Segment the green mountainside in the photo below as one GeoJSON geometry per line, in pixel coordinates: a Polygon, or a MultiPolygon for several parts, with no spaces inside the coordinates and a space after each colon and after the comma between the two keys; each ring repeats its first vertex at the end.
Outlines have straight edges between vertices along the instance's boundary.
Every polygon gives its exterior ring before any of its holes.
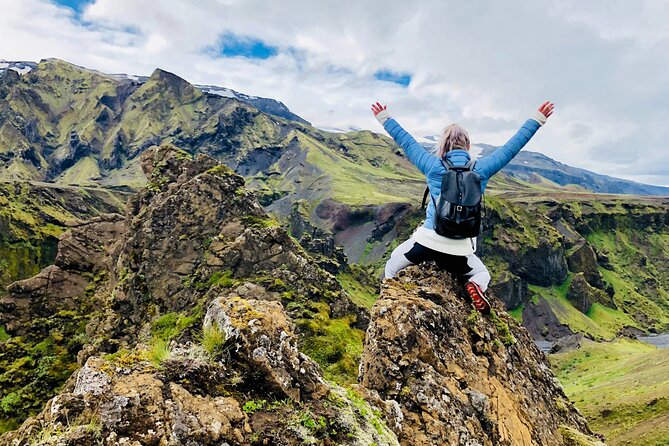
{"type": "Polygon", "coordinates": [[[420,176],[399,153],[390,139],[367,132],[331,134],[300,123],[265,114],[237,100],[203,92],[177,76],[158,69],[143,83],[111,77],[55,59],[42,61],[24,77],[9,69],[0,79],[0,179],[26,179],[78,185],[86,184],[142,186],[145,182],[138,165],[138,155],[152,145],[170,143],[186,148],[190,153],[205,153],[229,165],[249,179],[251,184],[272,200],[286,196],[292,202],[304,197],[315,199],[331,198],[355,205],[399,201],[407,195],[420,190],[420,176]]]}

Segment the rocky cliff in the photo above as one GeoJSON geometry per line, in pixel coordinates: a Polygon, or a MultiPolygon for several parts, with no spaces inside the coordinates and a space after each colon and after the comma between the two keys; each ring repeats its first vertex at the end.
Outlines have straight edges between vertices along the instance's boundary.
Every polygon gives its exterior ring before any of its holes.
{"type": "Polygon", "coordinates": [[[559,383],[548,367],[544,356],[536,347],[524,329],[497,307],[490,316],[483,317],[468,304],[461,284],[455,282],[451,276],[432,268],[411,267],[396,279],[384,283],[379,299],[373,307],[360,368],[360,383],[383,410],[388,424],[397,434],[401,444],[422,445],[448,444],[473,445],[542,445],[601,444],[588,429],[585,420],[566,397],[559,383]]]}
{"type": "Polygon", "coordinates": [[[123,207],[127,194],[123,192],[98,188],[73,187],[41,183],[17,182],[0,182],[0,295],[4,294],[4,287],[14,281],[27,278],[35,274],[42,268],[53,263],[56,255],[58,238],[66,229],[102,213],[119,212],[123,207]]]}
{"type": "Polygon", "coordinates": [[[592,339],[605,339],[642,332],[661,332],[669,328],[669,308],[666,258],[669,254],[669,200],[662,198],[636,197],[632,203],[624,196],[530,191],[487,197],[488,211],[482,251],[493,273],[493,288],[516,313],[536,338],[544,337],[551,340],[579,331],[592,339]]]}
{"type": "Polygon", "coordinates": [[[169,146],[146,150],[140,162],[149,179],[148,187],[129,201],[126,216],[105,215],[79,226],[61,237],[56,262],[33,278],[11,284],[0,308],[0,322],[6,326],[10,338],[0,343],[3,424],[6,428],[32,414],[19,428],[0,437],[0,444],[141,445],[174,444],[198,445],[307,444],[432,444],[457,438],[460,444],[510,444],[521,437],[528,444],[592,444],[586,424],[566,399],[525,332],[501,313],[486,319],[471,311],[447,276],[430,271],[425,276],[416,271],[387,285],[371,314],[351,302],[332,275],[320,268],[287,233],[269,218],[245,187],[243,179],[204,155],[194,160],[186,153],[169,146]],[[356,373],[360,362],[360,387],[338,386],[356,373]]]}

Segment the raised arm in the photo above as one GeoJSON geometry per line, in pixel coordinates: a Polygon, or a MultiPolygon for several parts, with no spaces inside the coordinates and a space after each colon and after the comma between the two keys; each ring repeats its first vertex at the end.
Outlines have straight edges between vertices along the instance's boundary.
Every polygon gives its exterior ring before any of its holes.
{"type": "Polygon", "coordinates": [[[435,156],[427,151],[406,131],[390,116],[387,110],[387,106],[383,106],[378,102],[372,105],[372,110],[376,118],[383,126],[387,132],[397,143],[402,148],[409,159],[423,174],[427,175],[435,163],[439,163],[439,159],[435,156]]]}
{"type": "Polygon", "coordinates": [[[476,164],[477,169],[481,171],[486,178],[489,178],[498,172],[512,160],[529,141],[536,132],[546,121],[548,117],[552,115],[554,106],[551,102],[547,101],[540,106],[536,114],[531,118],[527,120],[514,136],[507,141],[502,147],[500,147],[491,154],[478,160],[476,164]]]}

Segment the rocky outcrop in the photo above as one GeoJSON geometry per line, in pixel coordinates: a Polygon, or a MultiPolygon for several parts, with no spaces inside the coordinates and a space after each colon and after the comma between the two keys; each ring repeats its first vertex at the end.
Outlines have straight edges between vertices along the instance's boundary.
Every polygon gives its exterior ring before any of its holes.
{"type": "Polygon", "coordinates": [[[304,444],[381,445],[398,445],[396,437],[361,399],[324,380],[320,366],[298,351],[297,339],[290,319],[278,301],[248,300],[219,295],[210,304],[202,326],[207,348],[195,343],[172,343],[160,356],[143,346],[110,358],[93,357],[70,379],[61,393],[50,401],[39,415],[26,421],[21,428],[2,437],[2,444],[17,446],[52,443],[87,446],[92,444],[119,445],[244,445],[267,444],[298,445],[304,444]]]}
{"type": "Polygon", "coordinates": [[[495,282],[491,284],[491,289],[496,296],[500,296],[500,298],[504,303],[507,309],[511,309],[516,308],[525,303],[529,300],[529,292],[527,283],[518,277],[507,271],[503,271],[499,276],[495,282]]]}
{"type": "Polygon", "coordinates": [[[48,318],[64,310],[80,309],[90,305],[90,301],[87,297],[85,291],[91,284],[93,278],[104,270],[106,257],[109,253],[112,245],[125,230],[123,218],[117,214],[110,214],[92,219],[88,222],[74,226],[71,231],[60,236],[59,251],[54,264],[44,269],[34,277],[13,283],[7,287],[8,294],[0,300],[0,322],[11,335],[25,335],[30,333],[32,329],[30,321],[37,317],[48,318]]]}
{"type": "Polygon", "coordinates": [[[323,379],[319,366],[312,360],[298,351],[297,342],[292,322],[279,302],[262,300],[246,300],[238,297],[220,296],[211,303],[204,320],[204,330],[219,330],[223,332],[226,340],[234,350],[231,354],[262,377],[266,386],[271,386],[282,398],[289,398],[297,402],[307,399],[319,399],[328,393],[328,386],[323,379]]]}
{"type": "Polygon", "coordinates": [[[555,341],[563,337],[573,335],[573,331],[565,324],[559,320],[544,297],[540,296],[534,296],[535,300],[531,300],[524,306],[522,314],[523,325],[530,334],[533,339],[549,341],[555,341]]]}
{"type": "Polygon", "coordinates": [[[503,313],[497,313],[500,303],[494,302],[495,311],[488,317],[481,316],[465,300],[461,288],[446,274],[433,270],[410,269],[405,274],[383,285],[380,298],[373,307],[360,368],[360,383],[369,393],[369,399],[382,409],[388,423],[398,436],[401,444],[412,445],[455,444],[482,445],[571,445],[570,433],[577,432],[586,444],[601,444],[588,429],[585,420],[569,401],[549,368],[544,355],[537,349],[524,329],[503,313]]]}
{"type": "Polygon", "coordinates": [[[352,355],[361,348],[365,310],[354,305],[331,275],[318,267],[282,228],[269,218],[244,186],[243,179],[207,157],[194,158],[170,145],[145,151],[140,163],[149,177],[149,186],[129,201],[127,216],[105,216],[76,227],[62,238],[57,263],[32,279],[12,285],[11,303],[0,316],[10,327],[11,340],[0,343],[0,358],[7,366],[1,380],[16,383],[13,388],[2,388],[2,421],[16,422],[43,406],[78,365],[83,366],[38,416],[27,420],[19,430],[2,438],[0,444],[40,444],[47,435],[66,444],[178,444],[299,444],[323,441],[338,444],[396,444],[395,437],[378,418],[368,419],[373,410],[361,399],[326,381],[321,366],[346,374],[357,365],[352,355]],[[355,346],[323,334],[332,332],[360,343],[355,346]],[[326,349],[317,364],[304,353],[319,353],[326,349]],[[58,373],[52,373],[49,364],[58,364],[58,373]],[[47,312],[55,318],[44,323],[47,312]]]}
{"type": "Polygon", "coordinates": [[[611,297],[603,291],[593,287],[586,279],[584,273],[577,273],[574,277],[571,283],[566,296],[569,301],[582,313],[586,313],[590,308],[592,304],[596,302],[611,308],[617,308],[611,297]]]}
{"type": "Polygon", "coordinates": [[[567,256],[567,261],[570,271],[577,273],[583,273],[585,280],[594,287],[599,288],[604,288],[604,282],[598,269],[598,264],[596,255],[594,251],[588,243],[584,242],[567,256]]]}

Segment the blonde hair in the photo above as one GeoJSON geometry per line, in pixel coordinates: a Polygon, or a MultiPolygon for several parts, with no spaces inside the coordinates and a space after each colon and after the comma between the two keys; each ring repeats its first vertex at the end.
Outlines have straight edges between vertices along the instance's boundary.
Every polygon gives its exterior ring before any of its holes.
{"type": "Polygon", "coordinates": [[[446,153],[453,149],[457,148],[469,151],[470,149],[470,140],[467,131],[458,124],[451,124],[445,128],[436,146],[437,154],[440,158],[444,157],[446,153]]]}

